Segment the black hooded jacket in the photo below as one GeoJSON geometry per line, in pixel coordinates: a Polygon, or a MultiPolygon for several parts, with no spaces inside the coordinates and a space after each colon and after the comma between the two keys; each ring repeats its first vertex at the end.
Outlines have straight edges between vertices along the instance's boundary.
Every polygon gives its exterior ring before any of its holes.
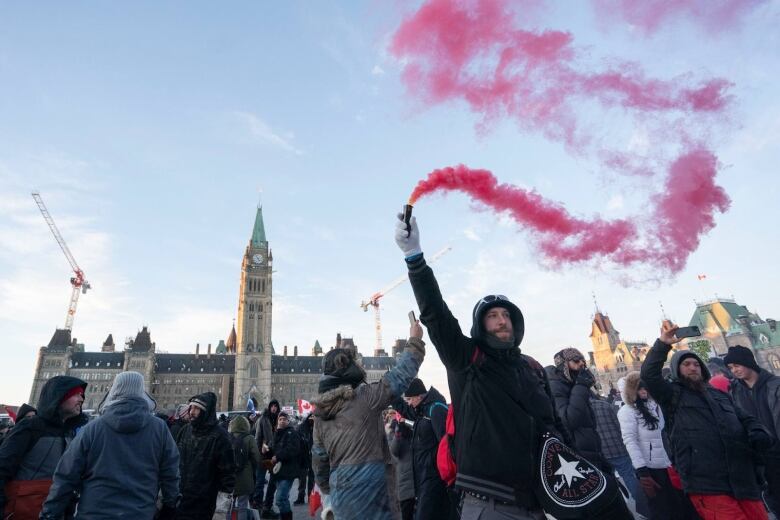
{"type": "Polygon", "coordinates": [[[30,412],[35,412],[37,416],[37,409],[32,406],[24,402],[17,411],[17,418],[15,422],[17,423],[24,420],[26,414],[30,412]]]}
{"type": "Polygon", "coordinates": [[[601,450],[601,441],[596,426],[596,420],[590,402],[591,388],[583,384],[569,381],[558,368],[548,366],[546,370],[552,395],[554,399],[557,416],[560,418],[569,434],[574,448],[580,455],[606,472],[611,473],[612,469],[610,464],[603,458],[601,450]]]}
{"type": "Polygon", "coordinates": [[[748,435],[770,435],[755,417],[750,415],[735,404],[729,395],[707,385],[704,393],[697,392],[684,385],[680,380],[679,365],[685,357],[694,356],[700,363],[704,382],[711,378],[707,366],[693,353],[686,350],[676,351],[670,362],[672,383],[662,377],[662,368],[671,347],[658,339],[647,355],[641,369],[641,378],[651,395],[661,406],[665,420],[664,432],[670,441],[667,451],[673,464],[680,474],[684,490],[687,494],[725,494],[740,500],[761,500],[761,488],[757,479],[754,462],[754,453],[749,444],[748,435]]]}
{"type": "Polygon", "coordinates": [[[216,395],[210,391],[194,397],[207,404],[207,410],[196,419],[183,427],[179,433],[177,440],[180,456],[180,492],[182,496],[176,520],[211,520],[214,514],[218,491],[232,493],[235,485],[235,472],[233,448],[229,435],[218,423],[215,411],[216,407],[216,395]]]}
{"type": "Polygon", "coordinates": [[[446,483],[442,481],[437,468],[437,453],[439,442],[446,432],[447,407],[445,398],[434,387],[430,387],[424,399],[417,407],[413,408],[400,399],[393,403],[393,407],[401,413],[404,417],[414,421],[411,445],[412,449],[414,490],[417,500],[415,517],[433,520],[438,519],[446,520],[449,516],[449,499],[446,492],[446,483]]]}
{"type": "Polygon", "coordinates": [[[410,280],[420,311],[420,319],[427,329],[431,340],[446,368],[456,426],[455,455],[458,471],[455,484],[457,488],[532,507],[538,506],[533,491],[537,443],[543,430],[562,431],[555,413],[544,369],[532,358],[521,354],[519,347],[524,331],[524,324],[521,312],[515,305],[504,299],[487,302],[480,300],[472,313],[471,337],[464,335],[459,324],[443,300],[437,281],[421,255],[407,262],[410,280]],[[514,345],[509,348],[492,348],[482,328],[482,318],[490,307],[500,306],[510,311],[514,332],[514,345]]]}
{"type": "Polygon", "coordinates": [[[80,379],[68,376],[55,376],[47,381],[42,389],[37,407],[38,411],[37,415],[21,421],[14,426],[0,448],[0,511],[4,509],[6,498],[3,490],[7,481],[14,480],[28,480],[51,479],[58,462],[77,429],[88,422],[87,416],[83,414],[69,419],[63,423],[59,415],[59,405],[65,395],[74,388],[79,387],[86,389],[87,383],[80,379]]]}

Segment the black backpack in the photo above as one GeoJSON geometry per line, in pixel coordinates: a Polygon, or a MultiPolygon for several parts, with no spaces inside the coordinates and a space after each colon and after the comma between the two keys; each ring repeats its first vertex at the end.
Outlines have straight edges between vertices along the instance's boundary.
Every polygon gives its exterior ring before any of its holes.
{"type": "Polygon", "coordinates": [[[246,466],[249,461],[250,456],[246,449],[244,439],[250,434],[244,433],[238,436],[233,435],[232,442],[233,453],[236,472],[241,472],[246,466]]]}

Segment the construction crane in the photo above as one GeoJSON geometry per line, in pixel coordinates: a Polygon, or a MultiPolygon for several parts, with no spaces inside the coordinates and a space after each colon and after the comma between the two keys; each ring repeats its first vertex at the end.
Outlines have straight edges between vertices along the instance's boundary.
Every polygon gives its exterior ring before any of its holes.
{"type": "Polygon", "coordinates": [[[39,193],[37,192],[32,192],[32,196],[59,246],[65,255],[75,275],[69,279],[72,287],[72,291],[65,323],[65,330],[72,330],[76,310],[80,293],[86,293],[91,288],[91,284],[86,280],[84,272],[78,265],[45,205],[39,193]]]}
{"type": "MultiPolygon", "coordinates": [[[[375,293],[368,299],[361,302],[360,306],[364,312],[368,311],[369,307],[373,307],[374,311],[375,324],[376,342],[375,351],[382,351],[382,342],[381,321],[379,300],[388,293],[396,288],[408,280],[408,275],[403,275],[381,290],[375,293]]],[[[432,256],[428,261],[429,265],[433,263],[442,256],[450,251],[453,247],[447,246],[432,256]]]]}

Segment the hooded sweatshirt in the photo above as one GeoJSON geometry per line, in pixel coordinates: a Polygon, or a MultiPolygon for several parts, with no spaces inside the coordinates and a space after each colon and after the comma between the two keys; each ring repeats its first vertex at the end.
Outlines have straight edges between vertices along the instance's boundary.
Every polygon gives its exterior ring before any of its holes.
{"type": "Polygon", "coordinates": [[[537,442],[543,430],[563,431],[554,411],[546,375],[538,362],[522,354],[519,347],[524,334],[524,320],[519,308],[504,297],[495,295],[481,299],[472,310],[471,336],[466,336],[444,301],[433,273],[421,255],[407,261],[409,276],[420,311],[420,318],[447,371],[456,427],[455,457],[458,467],[455,485],[459,489],[534,508],[538,507],[533,491],[537,442]],[[497,306],[507,309],[510,314],[514,335],[512,342],[500,342],[483,331],[483,318],[489,309],[497,306]]]}
{"type": "Polygon", "coordinates": [[[88,419],[84,414],[62,421],[59,414],[59,406],[63,397],[75,387],[87,388],[87,383],[80,379],[68,376],[55,376],[47,381],[42,389],[37,406],[38,415],[19,422],[10,432],[0,447],[0,512],[4,509],[6,500],[4,488],[6,483],[12,480],[30,480],[51,479],[58,461],[75,434],[76,429],[87,423],[88,419]]]}
{"type": "Polygon", "coordinates": [[[162,500],[165,505],[174,508],[179,494],[179,455],[178,450],[165,422],[151,414],[149,401],[139,395],[115,401],[102,415],[85,426],[65,452],[54,475],[54,481],[41,516],[44,520],[61,518],[75,491],[80,492],[76,518],[95,520],[152,518],[155,514],[158,490],[162,492],[162,500]]]}

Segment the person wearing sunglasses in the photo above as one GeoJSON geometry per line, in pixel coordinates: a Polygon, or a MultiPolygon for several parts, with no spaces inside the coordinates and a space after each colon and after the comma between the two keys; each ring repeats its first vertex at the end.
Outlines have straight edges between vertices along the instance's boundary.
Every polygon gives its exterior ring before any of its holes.
{"type": "Polygon", "coordinates": [[[543,368],[534,359],[522,354],[519,347],[524,335],[524,318],[519,308],[504,295],[495,294],[482,297],[473,308],[470,335],[466,335],[444,301],[433,271],[426,263],[420,245],[420,236],[415,216],[411,218],[409,230],[400,215],[396,225],[395,240],[405,257],[411,283],[420,311],[420,319],[427,329],[432,343],[446,368],[456,427],[454,452],[457,463],[456,489],[463,492],[462,518],[544,519],[544,514],[531,488],[535,466],[535,448],[538,438],[536,421],[540,420],[548,430],[561,432],[561,426],[553,410],[552,401],[543,368]]]}

